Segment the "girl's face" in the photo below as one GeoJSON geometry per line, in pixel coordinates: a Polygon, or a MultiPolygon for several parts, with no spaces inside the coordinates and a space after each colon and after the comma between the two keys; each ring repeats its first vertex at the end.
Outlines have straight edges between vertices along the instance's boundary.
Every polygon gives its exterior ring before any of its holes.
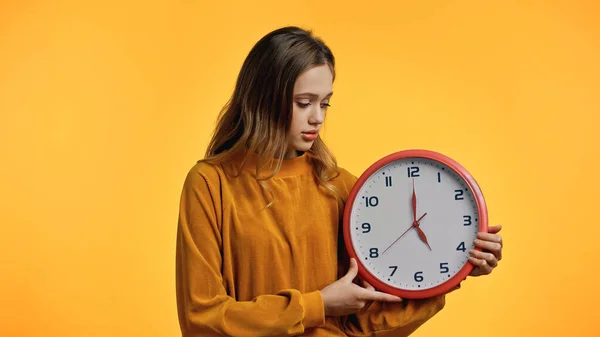
{"type": "Polygon", "coordinates": [[[333,75],[328,65],[318,65],[302,73],[297,79],[294,86],[293,109],[293,114],[289,137],[288,148],[285,158],[292,158],[297,156],[299,151],[304,152],[309,150],[318,136],[318,133],[324,121],[330,98],[332,94],[333,75]]]}

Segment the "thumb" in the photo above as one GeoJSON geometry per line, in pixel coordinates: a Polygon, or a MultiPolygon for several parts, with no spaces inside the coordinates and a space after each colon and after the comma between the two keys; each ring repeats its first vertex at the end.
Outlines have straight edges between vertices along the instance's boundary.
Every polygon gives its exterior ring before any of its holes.
{"type": "Polygon", "coordinates": [[[350,264],[349,269],[345,276],[343,278],[345,281],[352,282],[356,276],[358,271],[358,268],[356,260],[353,258],[350,259],[350,264]]]}

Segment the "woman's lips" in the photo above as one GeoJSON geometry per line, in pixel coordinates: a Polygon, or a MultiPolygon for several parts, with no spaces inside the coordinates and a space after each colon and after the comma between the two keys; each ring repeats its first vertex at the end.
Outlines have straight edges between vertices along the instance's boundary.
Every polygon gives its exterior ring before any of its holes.
{"type": "Polygon", "coordinates": [[[306,132],[302,132],[302,136],[305,140],[312,141],[316,140],[318,136],[318,131],[310,131],[306,132]]]}

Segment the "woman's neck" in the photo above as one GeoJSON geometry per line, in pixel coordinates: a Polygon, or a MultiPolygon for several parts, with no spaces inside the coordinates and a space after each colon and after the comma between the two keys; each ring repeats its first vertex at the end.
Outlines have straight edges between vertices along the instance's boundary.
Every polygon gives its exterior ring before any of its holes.
{"type": "Polygon", "coordinates": [[[283,158],[284,159],[290,159],[298,157],[302,155],[304,153],[294,149],[289,149],[285,154],[283,158]]]}

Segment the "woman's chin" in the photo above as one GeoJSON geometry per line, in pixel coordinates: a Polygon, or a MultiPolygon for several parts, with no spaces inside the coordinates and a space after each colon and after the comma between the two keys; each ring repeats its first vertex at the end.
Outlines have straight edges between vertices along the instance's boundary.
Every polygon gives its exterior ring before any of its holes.
{"type": "Polygon", "coordinates": [[[296,148],[296,151],[303,152],[305,152],[311,149],[313,144],[314,144],[314,141],[309,141],[311,142],[303,142],[302,144],[298,144],[295,148],[296,148]]]}

